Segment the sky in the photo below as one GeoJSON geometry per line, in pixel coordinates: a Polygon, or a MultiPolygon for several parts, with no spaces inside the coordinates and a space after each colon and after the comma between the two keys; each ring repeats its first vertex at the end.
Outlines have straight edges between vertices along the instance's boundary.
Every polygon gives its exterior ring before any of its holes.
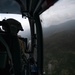
{"type": "MultiPolygon", "coordinates": [[[[60,0],[51,7],[44,12],[40,15],[40,19],[42,20],[42,25],[43,27],[47,27],[51,25],[56,25],[63,22],[70,20],[75,20],[75,0],[60,0]]],[[[20,21],[24,29],[25,30],[29,29],[29,23],[27,17],[26,19],[22,19],[22,16],[21,15],[9,14],[11,15],[6,14],[8,15],[4,14],[0,14],[0,20],[1,20],[5,18],[10,18],[10,17],[15,19],[19,21],[19,23],[20,21]]]]}
{"type": "Polygon", "coordinates": [[[51,25],[56,25],[64,22],[70,20],[75,20],[75,0],[60,0],[51,7],[43,13],[40,15],[40,17],[42,20],[42,25],[45,27],[47,27],[51,25]]]}

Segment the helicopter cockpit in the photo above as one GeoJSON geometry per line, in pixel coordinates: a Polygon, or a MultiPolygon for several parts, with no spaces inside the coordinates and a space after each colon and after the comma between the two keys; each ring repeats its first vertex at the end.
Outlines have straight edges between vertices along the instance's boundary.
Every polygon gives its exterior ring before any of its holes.
{"type": "Polygon", "coordinates": [[[10,13],[17,14],[21,14],[23,18],[24,17],[27,17],[29,21],[30,25],[31,39],[31,41],[29,47],[28,46],[27,38],[24,38],[17,35],[20,30],[23,31],[23,27],[22,27],[21,23],[16,20],[12,18],[4,19],[1,21],[0,22],[0,26],[2,26],[2,29],[0,29],[0,75],[6,75],[4,74],[11,75],[35,75],[33,74],[38,75],[43,75],[43,40],[42,27],[40,22],[39,15],[51,6],[56,2],[59,0],[1,0],[0,3],[0,13],[4,13],[8,14],[10,13]],[[32,71],[31,68],[35,63],[37,69],[34,71],[37,73],[33,73],[33,69],[32,71]],[[36,49],[36,59],[34,59],[35,55],[34,57],[34,52],[36,49]],[[28,54],[28,56],[25,55],[28,54]],[[30,51],[29,49],[30,46],[30,51]]]}

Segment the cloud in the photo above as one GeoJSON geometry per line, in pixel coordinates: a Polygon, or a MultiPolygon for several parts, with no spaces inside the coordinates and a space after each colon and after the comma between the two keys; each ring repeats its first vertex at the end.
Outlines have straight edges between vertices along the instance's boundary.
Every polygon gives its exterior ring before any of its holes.
{"type": "Polygon", "coordinates": [[[63,22],[68,20],[75,19],[75,0],[62,0],[58,1],[55,5],[51,7],[46,11],[40,15],[40,17],[42,20],[42,25],[46,27],[51,25],[55,25],[63,22]]]}

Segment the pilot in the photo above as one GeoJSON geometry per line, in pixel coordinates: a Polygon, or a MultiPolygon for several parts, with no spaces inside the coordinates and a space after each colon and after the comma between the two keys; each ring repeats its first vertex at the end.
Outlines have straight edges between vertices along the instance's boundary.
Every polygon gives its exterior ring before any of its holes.
{"type": "Polygon", "coordinates": [[[19,32],[19,30],[23,31],[23,29],[21,23],[14,19],[10,18],[6,20],[4,18],[2,22],[3,23],[3,27],[2,27],[5,31],[6,32],[11,33],[15,35],[19,32]]]}

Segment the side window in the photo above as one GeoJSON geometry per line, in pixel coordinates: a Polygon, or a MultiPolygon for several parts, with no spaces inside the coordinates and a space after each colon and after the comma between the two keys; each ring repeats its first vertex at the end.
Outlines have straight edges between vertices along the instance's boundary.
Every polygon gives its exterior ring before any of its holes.
{"type": "Polygon", "coordinates": [[[41,22],[43,29],[43,34],[44,38],[43,36],[44,42],[44,74],[53,75],[67,75],[71,74],[73,75],[75,74],[74,70],[75,72],[75,52],[74,54],[75,50],[75,10],[74,12],[75,6],[75,2],[74,0],[68,1],[70,0],[64,1],[66,0],[59,0],[56,4],[41,14],[40,17],[41,22]]]}

